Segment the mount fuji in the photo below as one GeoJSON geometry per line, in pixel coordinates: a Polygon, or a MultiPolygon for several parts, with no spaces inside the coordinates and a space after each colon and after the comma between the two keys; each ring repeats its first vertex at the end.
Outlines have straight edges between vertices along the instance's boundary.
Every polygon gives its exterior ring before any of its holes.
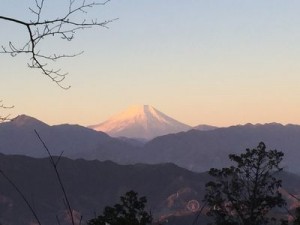
{"type": "Polygon", "coordinates": [[[113,137],[123,137],[130,138],[145,139],[149,140],[154,138],[160,136],[172,133],[176,133],[192,129],[193,128],[176,120],[170,117],[159,111],[153,107],[148,105],[138,105],[130,107],[126,110],[110,118],[106,121],[102,123],[94,125],[88,127],[95,130],[104,132],[108,134],[113,137]]]}

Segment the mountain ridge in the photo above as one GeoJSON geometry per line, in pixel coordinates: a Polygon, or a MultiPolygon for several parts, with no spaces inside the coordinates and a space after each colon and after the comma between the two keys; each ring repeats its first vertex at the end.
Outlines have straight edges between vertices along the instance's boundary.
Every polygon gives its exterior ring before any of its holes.
{"type": "Polygon", "coordinates": [[[255,148],[260,141],[264,141],[269,149],[276,149],[284,152],[285,156],[283,161],[284,165],[289,171],[296,172],[300,172],[300,168],[298,160],[300,156],[299,146],[300,146],[300,125],[284,125],[276,123],[239,125],[223,128],[218,128],[213,130],[201,131],[193,129],[185,132],[181,132],[174,134],[169,134],[157,137],[149,141],[121,138],[113,138],[102,132],[77,125],[61,125],[49,126],[42,123],[35,123],[40,126],[34,126],[30,122],[27,127],[25,122],[22,126],[18,126],[13,122],[0,123],[0,152],[7,154],[20,154],[35,157],[43,157],[47,155],[34,132],[34,128],[38,131],[45,142],[50,149],[53,155],[60,155],[63,151],[63,155],[73,159],[82,158],[87,159],[110,160],[122,164],[146,163],[151,164],[171,162],[181,167],[200,172],[205,171],[212,167],[223,166],[229,166],[228,154],[243,152],[247,148],[255,148]]]}
{"type": "MultiPolygon", "coordinates": [[[[156,220],[162,216],[179,215],[184,213],[189,215],[194,219],[194,213],[188,210],[186,207],[187,202],[194,199],[201,203],[202,195],[197,192],[203,191],[204,185],[208,177],[207,173],[200,174],[189,171],[172,164],[146,165],[145,164],[127,165],[119,165],[110,161],[101,162],[97,160],[90,161],[81,159],[73,160],[63,157],[59,160],[59,170],[65,186],[75,217],[79,219],[81,214],[83,219],[83,224],[89,219],[95,217],[95,213],[100,214],[105,206],[112,205],[118,202],[120,196],[131,190],[137,191],[140,196],[146,196],[148,201],[147,205],[153,214],[156,220]],[[177,195],[172,204],[168,204],[170,196],[177,195]]],[[[40,218],[43,224],[47,225],[56,224],[58,217],[61,225],[71,224],[64,220],[67,214],[57,180],[48,158],[35,159],[27,156],[8,156],[0,153],[0,168],[10,179],[14,180],[23,193],[28,193],[28,199],[30,203],[34,205],[35,211],[40,218]]],[[[16,191],[11,186],[6,180],[0,178],[0,224],[11,225],[28,225],[33,224],[34,219],[27,207],[16,191]]],[[[55,156],[53,160],[58,160],[55,156]]]]}
{"type": "MultiPolygon", "coordinates": [[[[147,207],[153,214],[155,221],[159,220],[160,224],[170,224],[175,225],[192,224],[195,218],[199,217],[199,224],[205,224],[209,221],[200,212],[205,192],[205,184],[213,179],[206,173],[195,173],[179,167],[171,163],[167,163],[155,165],[138,164],[132,165],[119,165],[111,161],[85,160],[81,159],[73,160],[61,156],[58,168],[70,201],[76,220],[82,216],[83,222],[95,217],[95,214],[100,214],[105,206],[112,205],[118,202],[120,196],[131,190],[138,192],[140,196],[146,196],[148,201],[147,207]],[[196,211],[191,211],[187,206],[190,201],[197,201],[200,207],[196,211]]],[[[8,156],[0,153],[0,168],[9,178],[15,182],[28,199],[43,224],[47,225],[56,224],[58,218],[61,225],[66,225],[70,224],[67,218],[68,213],[63,202],[60,188],[56,179],[55,173],[48,158],[37,159],[25,156],[8,156]]],[[[29,225],[36,224],[32,215],[18,194],[5,179],[0,179],[0,224],[11,225],[29,225]]],[[[278,175],[283,181],[283,193],[299,194],[300,176],[286,172],[282,172],[278,175]]],[[[288,208],[293,211],[295,199],[290,198],[288,208]]],[[[54,157],[55,162],[58,157],[54,157]]]]}
{"type": "Polygon", "coordinates": [[[116,160],[120,157],[124,160],[125,156],[122,155],[122,151],[134,152],[135,148],[124,141],[111,137],[103,132],[93,130],[83,126],[66,124],[56,125],[51,126],[44,123],[37,119],[26,115],[22,115],[17,117],[11,121],[0,123],[0,152],[7,154],[16,154],[34,157],[45,157],[47,154],[43,148],[35,133],[35,129],[39,133],[41,137],[45,142],[53,155],[59,155],[63,153],[64,156],[75,159],[78,158],[95,159],[101,156],[103,160],[111,158],[115,155],[116,160]]]}
{"type": "Polygon", "coordinates": [[[156,138],[146,143],[144,147],[143,159],[147,159],[147,163],[172,162],[182,167],[195,171],[204,171],[210,168],[227,166],[231,163],[227,156],[230,154],[243,152],[246,148],[255,148],[261,140],[266,144],[268,149],[276,149],[282,151],[285,155],[283,162],[285,168],[294,172],[300,172],[299,164],[297,159],[300,157],[300,151],[298,151],[300,144],[300,125],[284,125],[276,123],[268,123],[266,124],[250,124],[233,126],[225,128],[220,128],[208,131],[190,130],[186,132],[168,135],[156,138]]]}

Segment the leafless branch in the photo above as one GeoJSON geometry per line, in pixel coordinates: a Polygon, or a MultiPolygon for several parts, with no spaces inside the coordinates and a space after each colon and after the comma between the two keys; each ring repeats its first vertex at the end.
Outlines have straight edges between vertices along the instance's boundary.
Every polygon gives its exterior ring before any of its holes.
{"type": "Polygon", "coordinates": [[[289,195],[295,199],[300,202],[300,198],[293,194],[289,192],[288,193],[289,195]]]}
{"type": "Polygon", "coordinates": [[[18,47],[10,41],[6,47],[2,45],[1,48],[0,53],[10,54],[13,58],[14,57],[20,54],[30,54],[30,59],[28,63],[29,68],[38,69],[63,89],[67,89],[71,87],[63,85],[62,82],[64,80],[68,73],[62,72],[61,69],[55,69],[49,66],[48,62],[55,62],[62,58],[74,57],[84,52],[80,52],[71,54],[46,54],[41,51],[40,46],[43,41],[47,38],[52,38],[57,37],[67,41],[72,41],[77,31],[88,29],[94,27],[103,27],[107,28],[108,24],[116,19],[109,20],[98,22],[98,19],[87,19],[85,18],[79,21],[76,21],[75,17],[81,14],[85,15],[91,8],[107,4],[111,0],[107,0],[103,2],[94,2],[96,1],[89,2],[85,0],[69,0],[68,8],[63,16],[50,19],[43,19],[43,10],[45,6],[45,0],[35,0],[35,4],[34,7],[29,9],[35,16],[34,20],[28,22],[4,16],[0,16],[0,19],[12,22],[27,28],[28,40],[22,47],[18,47]]]}
{"type": "Polygon", "coordinates": [[[59,216],[56,216],[56,220],[58,225],[61,225],[60,221],[58,217],[59,216]]]}
{"type": "MultiPolygon", "coordinates": [[[[9,116],[10,118],[10,114],[3,116],[0,115],[0,123],[10,121],[9,116]]],[[[0,108],[5,109],[10,109],[14,107],[15,106],[10,106],[4,105],[2,100],[0,100],[0,108]]]]}
{"type": "Polygon", "coordinates": [[[35,129],[34,131],[37,137],[42,144],[48,155],[50,160],[50,162],[54,170],[58,181],[61,189],[63,193],[64,199],[65,202],[71,219],[72,225],[75,225],[75,222],[72,208],[64,186],[59,172],[57,167],[58,163],[58,161],[55,162],[55,161],[50,151],[45,143],[39,134],[35,129]]]}
{"type": "MultiPolygon", "coordinates": [[[[37,136],[37,137],[42,144],[48,155],[50,160],[50,162],[54,170],[61,189],[63,193],[64,198],[63,200],[66,205],[69,215],[71,219],[72,225],[75,225],[74,214],[69,201],[66,190],[64,186],[59,172],[57,166],[60,159],[62,155],[62,152],[61,154],[56,162],[55,162],[53,157],[50,151],[43,140],[39,134],[35,129],[34,131],[37,136]]],[[[11,185],[24,201],[36,220],[38,224],[38,225],[42,225],[39,218],[32,205],[28,200],[23,192],[13,180],[0,168],[0,175],[11,185]]],[[[60,221],[57,215],[56,218],[58,225],[60,225],[60,221]]],[[[81,225],[82,221],[82,215],[80,218],[79,225],[81,225]]]]}
{"type": "Polygon", "coordinates": [[[197,213],[196,216],[193,221],[192,225],[196,225],[201,214],[205,207],[206,207],[207,203],[208,202],[204,202],[204,203],[201,208],[197,213]]]}
{"type": "Polygon", "coordinates": [[[5,180],[9,182],[12,187],[14,188],[24,201],[29,209],[30,209],[31,212],[35,218],[38,224],[41,225],[41,223],[35,211],[32,206],[29,202],[27,198],[26,198],[24,194],[21,190],[12,179],[8,176],[0,169],[0,173],[5,179],[5,180]]]}

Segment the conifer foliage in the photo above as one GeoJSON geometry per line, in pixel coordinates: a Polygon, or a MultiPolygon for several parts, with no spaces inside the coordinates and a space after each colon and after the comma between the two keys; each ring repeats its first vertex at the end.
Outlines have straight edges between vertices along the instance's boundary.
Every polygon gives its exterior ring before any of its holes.
{"type": "Polygon", "coordinates": [[[89,221],[87,225],[144,225],[151,224],[152,218],[151,214],[146,211],[145,210],[146,203],[147,201],[146,197],[141,197],[139,198],[137,193],[133,191],[128,191],[125,195],[120,197],[121,203],[117,204],[113,207],[109,207],[109,206],[104,209],[103,215],[101,215],[96,218],[89,221]]]}
{"type": "Polygon", "coordinates": [[[300,207],[296,208],[295,216],[295,220],[293,221],[293,225],[300,225],[300,207]]]}
{"type": "MultiPolygon", "coordinates": [[[[268,212],[275,207],[284,207],[285,201],[278,190],[281,186],[281,181],[274,175],[283,169],[279,165],[283,158],[284,154],[276,150],[267,150],[264,143],[260,142],[257,148],[251,150],[246,148],[246,152],[240,155],[230,154],[229,158],[237,165],[226,168],[219,169],[211,168],[209,174],[214,177],[214,180],[206,184],[206,193],[205,200],[209,206],[208,215],[214,218],[214,224],[231,225],[261,225],[272,224],[277,220],[268,212]]],[[[283,225],[286,222],[281,221],[283,225]]]]}

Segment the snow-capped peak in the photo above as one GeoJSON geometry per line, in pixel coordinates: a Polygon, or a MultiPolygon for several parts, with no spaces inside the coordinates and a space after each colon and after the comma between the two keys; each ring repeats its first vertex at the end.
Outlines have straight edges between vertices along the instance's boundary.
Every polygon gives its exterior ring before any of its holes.
{"type": "Polygon", "coordinates": [[[136,105],[130,107],[126,110],[112,117],[106,121],[100,124],[91,126],[89,127],[96,130],[105,132],[112,136],[117,137],[121,136],[131,138],[141,138],[150,139],[159,136],[171,133],[175,133],[192,129],[189,126],[179,122],[164,114],[153,107],[148,105],[136,105]]]}

